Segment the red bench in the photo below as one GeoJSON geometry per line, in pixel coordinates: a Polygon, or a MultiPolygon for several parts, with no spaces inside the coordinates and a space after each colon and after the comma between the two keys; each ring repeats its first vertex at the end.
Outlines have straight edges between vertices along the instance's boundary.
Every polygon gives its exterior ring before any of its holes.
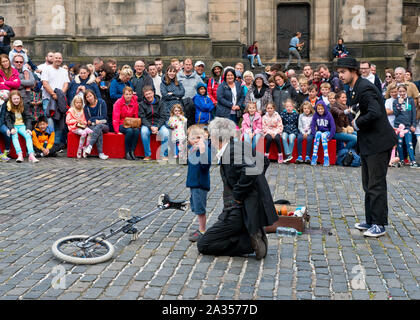
{"type": "MultiPolygon", "coordinates": [[[[27,152],[26,143],[25,139],[19,134],[18,139],[19,137],[19,141],[23,154],[24,158],[25,157],[27,156],[27,152]]],[[[11,141],[11,147],[8,157],[15,159],[17,158],[17,155],[13,144],[11,141]]],[[[5,147],[3,135],[0,135],[0,149],[3,153],[5,149],[5,147]]]]}
{"type": "MultiPolygon", "coordinates": [[[[329,157],[330,165],[335,165],[336,161],[336,140],[330,140],[328,143],[329,157]]],[[[274,141],[273,141],[270,148],[269,155],[269,160],[278,160],[278,154],[277,147],[274,141]]],[[[318,151],[318,158],[317,162],[323,164],[324,160],[324,153],[322,143],[320,143],[318,151]]],[[[293,160],[290,162],[294,164],[298,156],[297,147],[297,138],[294,143],[293,154],[292,152],[293,160]]],[[[304,160],[306,156],[306,146],[307,140],[303,140],[302,145],[302,156],[304,160]]],[[[283,157],[284,155],[284,150],[282,141],[281,139],[283,157]]],[[[309,156],[312,158],[312,152],[309,156]]],[[[262,140],[264,139],[259,139],[262,140]]],[[[265,139],[264,142],[265,144],[265,139]]]]}
{"type": "MultiPolygon", "coordinates": [[[[121,134],[111,133],[103,134],[103,152],[111,158],[120,159],[125,158],[125,136],[121,134]]],[[[77,157],[77,148],[78,150],[80,136],[69,131],[67,138],[67,157],[77,157]]],[[[156,139],[157,135],[151,135],[151,158],[156,160],[158,155],[160,156],[157,151],[158,151],[161,142],[156,139]]],[[[144,150],[141,138],[139,134],[139,137],[135,151],[135,156],[140,157],[144,157],[144,150]]],[[[98,155],[97,147],[94,145],[91,152],[91,155],[98,155]]]]}

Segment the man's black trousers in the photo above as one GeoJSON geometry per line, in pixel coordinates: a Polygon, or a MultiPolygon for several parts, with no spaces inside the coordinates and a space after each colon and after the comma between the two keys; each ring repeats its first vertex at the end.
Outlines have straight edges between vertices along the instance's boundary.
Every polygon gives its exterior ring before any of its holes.
{"type": "Polygon", "coordinates": [[[366,156],[362,155],[361,154],[362,177],[362,182],[365,195],[365,207],[366,223],[380,225],[388,225],[388,215],[387,192],[387,186],[386,177],[392,149],[384,152],[366,156]]]}

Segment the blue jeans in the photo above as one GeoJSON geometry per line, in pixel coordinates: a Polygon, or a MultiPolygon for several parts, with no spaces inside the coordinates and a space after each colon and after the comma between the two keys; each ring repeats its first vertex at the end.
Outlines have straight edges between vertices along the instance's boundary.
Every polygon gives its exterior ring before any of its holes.
{"type": "Polygon", "coordinates": [[[283,132],[282,135],[282,139],[284,151],[286,156],[288,156],[292,154],[294,146],[294,142],[296,138],[296,135],[292,133],[293,134],[289,134],[285,132],[283,132]]]}
{"type": "Polygon", "coordinates": [[[17,132],[16,133],[12,135],[12,141],[17,155],[18,154],[22,152],[22,150],[19,141],[18,134],[19,134],[25,138],[27,150],[28,150],[28,154],[34,153],[32,138],[32,135],[27,133],[26,130],[26,126],[24,125],[16,125],[14,127],[17,132]]]}
{"type": "Polygon", "coordinates": [[[249,135],[245,133],[244,136],[244,141],[250,144],[252,144],[252,149],[255,150],[258,142],[262,135],[263,134],[256,134],[253,138],[251,143],[251,139],[249,135]]]}
{"type": "Polygon", "coordinates": [[[5,146],[5,150],[9,151],[10,150],[11,142],[11,138],[8,134],[7,136],[7,132],[9,129],[4,123],[0,128],[0,133],[2,133],[4,137],[5,146]]]}
{"type": "Polygon", "coordinates": [[[354,149],[354,148],[357,143],[357,135],[344,133],[345,132],[340,132],[342,133],[335,133],[334,139],[338,141],[342,141],[342,142],[346,143],[346,148],[349,149],[354,149]]]}
{"type": "Polygon", "coordinates": [[[141,131],[137,128],[125,128],[121,125],[120,124],[119,131],[125,135],[125,151],[126,153],[130,152],[134,152],[136,148],[140,132],[141,131]]]}
{"type": "MultiPolygon", "coordinates": [[[[160,142],[161,140],[160,155],[162,157],[167,157],[168,155],[168,150],[169,130],[165,127],[167,126],[162,126],[159,130],[160,142]]],[[[146,158],[151,156],[150,140],[151,130],[147,127],[143,125],[140,132],[143,145],[146,158]]]]}
{"type": "Polygon", "coordinates": [[[414,148],[413,149],[412,136],[412,132],[410,131],[406,133],[403,138],[399,136],[398,137],[398,152],[401,159],[403,159],[403,140],[405,141],[408,151],[409,158],[411,162],[415,161],[414,148]]]}
{"type": "Polygon", "coordinates": [[[254,59],[257,58],[257,60],[260,67],[262,64],[261,59],[259,54],[254,56],[254,55],[249,54],[248,57],[249,61],[250,59],[251,65],[252,66],[254,66],[254,59]]]}
{"type": "Polygon", "coordinates": [[[201,215],[206,214],[206,210],[207,198],[208,191],[200,188],[190,188],[191,193],[190,200],[190,204],[191,210],[194,214],[199,215],[201,215]]]}
{"type": "MultiPolygon", "coordinates": [[[[311,156],[312,147],[313,143],[314,137],[312,134],[308,134],[306,140],[307,140],[306,151],[306,156],[311,156]]],[[[297,142],[298,156],[302,156],[302,143],[304,139],[302,134],[300,132],[297,138],[297,142]]]]}

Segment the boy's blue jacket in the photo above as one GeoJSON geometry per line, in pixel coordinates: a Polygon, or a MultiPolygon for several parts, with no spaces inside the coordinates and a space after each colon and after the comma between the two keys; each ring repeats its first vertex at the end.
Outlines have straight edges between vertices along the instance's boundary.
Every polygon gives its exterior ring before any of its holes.
{"type": "Polygon", "coordinates": [[[210,172],[209,172],[211,164],[211,150],[210,143],[207,143],[206,150],[203,154],[200,154],[199,150],[193,151],[191,146],[188,147],[188,170],[187,174],[186,187],[191,188],[198,188],[203,189],[209,191],[210,189],[210,172]]]}
{"type": "Polygon", "coordinates": [[[211,120],[211,112],[214,108],[214,104],[211,99],[207,94],[207,88],[206,84],[202,83],[198,83],[197,86],[197,94],[194,96],[193,101],[195,105],[196,110],[195,115],[195,123],[198,124],[206,124],[210,122],[211,120]],[[205,95],[199,95],[198,91],[200,87],[205,87],[206,91],[205,95]]]}

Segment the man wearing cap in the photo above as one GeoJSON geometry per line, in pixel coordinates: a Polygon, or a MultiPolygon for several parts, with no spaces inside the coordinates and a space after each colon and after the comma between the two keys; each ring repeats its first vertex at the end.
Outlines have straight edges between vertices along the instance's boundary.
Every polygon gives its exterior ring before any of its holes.
{"type": "Polygon", "coordinates": [[[8,55],[11,50],[10,45],[11,38],[15,37],[15,34],[12,28],[4,23],[4,17],[0,15],[0,54],[6,54],[8,55]]]}
{"type": "Polygon", "coordinates": [[[194,66],[196,72],[201,78],[204,83],[207,84],[209,79],[206,75],[204,70],[205,68],[205,63],[202,61],[197,61],[194,66]]]}
{"type": "Polygon", "coordinates": [[[346,57],[337,60],[337,70],[342,81],[350,87],[350,104],[352,109],[357,112],[355,119],[351,122],[357,133],[357,147],[360,153],[362,166],[362,182],[365,193],[365,211],[366,221],[362,223],[356,223],[354,227],[364,232],[364,235],[370,237],[378,237],[385,234],[385,226],[388,222],[387,187],[386,179],[387,171],[392,149],[397,143],[397,137],[387,118],[381,93],[369,80],[362,78],[359,70],[360,64],[353,58],[346,57]]]}

